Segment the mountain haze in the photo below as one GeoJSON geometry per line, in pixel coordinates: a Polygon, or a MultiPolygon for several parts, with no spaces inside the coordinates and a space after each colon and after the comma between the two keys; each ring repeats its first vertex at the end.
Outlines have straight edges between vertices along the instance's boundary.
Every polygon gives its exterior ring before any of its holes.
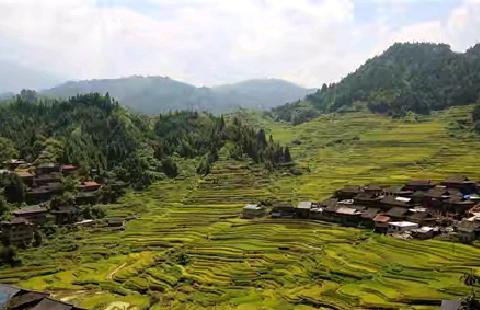
{"type": "Polygon", "coordinates": [[[67,97],[90,92],[108,93],[113,96],[121,103],[139,112],[155,114],[170,111],[191,110],[206,111],[217,113],[232,111],[239,107],[261,109],[268,109],[292,101],[301,99],[311,91],[287,81],[275,79],[253,80],[230,84],[216,86],[211,88],[204,87],[198,88],[193,85],[171,79],[167,77],[148,77],[134,76],[117,79],[101,79],[77,81],[72,81],[61,84],[54,88],[42,92],[43,95],[54,97],[67,97]]]}

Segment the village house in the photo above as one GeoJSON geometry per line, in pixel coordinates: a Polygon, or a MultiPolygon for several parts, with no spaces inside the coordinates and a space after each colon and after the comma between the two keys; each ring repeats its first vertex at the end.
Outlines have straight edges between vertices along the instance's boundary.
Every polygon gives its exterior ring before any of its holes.
{"type": "Polygon", "coordinates": [[[87,192],[94,191],[98,190],[101,186],[102,185],[94,181],[84,181],[86,182],[81,182],[79,186],[78,187],[80,191],[87,192]]]}
{"type": "Polygon", "coordinates": [[[49,162],[51,163],[41,163],[36,166],[36,173],[37,175],[55,173],[59,173],[61,168],[61,167],[59,163],[55,163],[49,162]]]}
{"type": "Polygon", "coordinates": [[[453,197],[445,200],[444,203],[445,209],[447,213],[458,215],[456,216],[461,217],[465,215],[469,209],[471,209],[475,204],[476,203],[468,199],[464,199],[459,197],[453,197]]]}
{"type": "Polygon", "coordinates": [[[31,173],[27,171],[16,171],[14,172],[22,181],[22,182],[28,186],[32,186],[34,181],[34,174],[31,173]]]}
{"type": "Polygon", "coordinates": [[[365,192],[371,195],[376,196],[381,195],[383,192],[383,190],[381,186],[373,184],[370,184],[364,187],[364,192],[365,192]]]}
{"type": "Polygon", "coordinates": [[[378,206],[379,202],[381,201],[382,197],[378,196],[375,194],[364,192],[357,194],[354,198],[355,205],[356,204],[366,206],[378,206]]]}
{"type": "Polygon", "coordinates": [[[29,206],[20,208],[13,211],[12,212],[13,217],[18,218],[23,218],[34,224],[39,226],[43,225],[46,221],[46,216],[48,212],[48,211],[45,207],[37,205],[38,206],[29,206]]]}
{"type": "Polygon", "coordinates": [[[96,191],[87,191],[83,192],[79,192],[75,197],[75,202],[77,205],[96,204],[98,200],[99,197],[99,193],[96,191]]]}
{"type": "Polygon", "coordinates": [[[469,243],[479,237],[480,233],[480,217],[478,216],[473,216],[469,218],[465,218],[458,222],[457,221],[456,230],[457,230],[460,241],[465,243],[469,243]]]}
{"type": "Polygon", "coordinates": [[[409,202],[411,202],[411,198],[398,196],[384,196],[379,202],[379,206],[380,204],[381,208],[386,210],[387,209],[395,207],[405,208],[409,208],[413,205],[409,202]]]}
{"type": "Polygon", "coordinates": [[[407,221],[394,221],[388,223],[388,232],[391,233],[401,233],[406,231],[410,231],[418,228],[420,226],[416,223],[415,223],[407,221]]]}
{"type": "Polygon", "coordinates": [[[432,227],[431,227],[426,226],[422,227],[415,229],[412,230],[412,237],[422,240],[432,239],[438,231],[434,228],[432,227]]]}
{"type": "Polygon", "coordinates": [[[386,215],[390,217],[392,221],[399,221],[405,219],[406,215],[406,214],[408,211],[408,209],[407,208],[399,207],[393,207],[386,212],[386,215]]]}
{"type": "Polygon", "coordinates": [[[125,224],[126,222],[125,218],[120,217],[116,217],[112,218],[106,219],[107,225],[109,228],[118,229],[124,229],[125,224]]]}
{"type": "Polygon", "coordinates": [[[56,172],[50,172],[52,173],[41,174],[37,174],[34,178],[33,182],[35,186],[39,186],[46,185],[50,183],[60,183],[62,179],[62,175],[60,173],[56,172]]]}
{"type": "Polygon", "coordinates": [[[411,197],[414,192],[409,190],[404,190],[403,191],[402,186],[391,186],[383,189],[383,192],[384,196],[394,196],[394,197],[398,196],[407,197],[411,197]]]}
{"type": "Polygon", "coordinates": [[[255,218],[262,217],[266,216],[267,212],[265,206],[250,204],[251,205],[246,205],[242,210],[242,217],[245,218],[250,219],[255,218]]]}
{"type": "Polygon", "coordinates": [[[55,217],[55,224],[58,225],[68,225],[78,221],[78,220],[80,216],[80,210],[78,207],[74,206],[60,206],[55,209],[51,210],[50,213],[51,214],[55,217]]]}
{"type": "Polygon", "coordinates": [[[26,161],[17,159],[11,159],[6,161],[5,161],[2,163],[4,168],[10,171],[14,171],[15,170],[21,165],[27,164],[26,161]]]}
{"type": "Polygon", "coordinates": [[[461,175],[453,175],[455,176],[450,176],[444,181],[440,184],[444,185],[449,188],[454,188],[458,190],[463,194],[471,194],[477,192],[477,187],[475,182],[471,181],[468,177],[461,175]]]}
{"type": "Polygon", "coordinates": [[[65,175],[69,175],[75,173],[79,168],[78,166],[71,164],[62,164],[60,167],[60,171],[65,175]]]}
{"type": "Polygon", "coordinates": [[[364,208],[354,207],[356,208],[350,207],[339,207],[335,212],[335,220],[340,222],[341,223],[346,226],[353,227],[357,227],[360,221],[360,217],[364,208]]]}
{"type": "Polygon", "coordinates": [[[309,218],[310,216],[311,209],[315,204],[311,202],[299,202],[297,206],[297,211],[296,209],[297,216],[299,216],[301,218],[309,218]]]}
{"type": "Polygon", "coordinates": [[[406,191],[410,191],[414,192],[419,191],[427,191],[431,188],[435,186],[435,182],[434,184],[431,180],[412,180],[404,185],[402,189],[402,190],[406,191]]]}
{"type": "Polygon", "coordinates": [[[277,204],[273,206],[272,211],[272,217],[277,218],[294,218],[296,215],[296,208],[294,207],[290,204],[277,204]]]}
{"type": "Polygon", "coordinates": [[[387,233],[388,231],[389,223],[391,219],[387,215],[383,214],[377,214],[373,219],[373,220],[375,224],[375,231],[381,233],[387,233]]]}
{"type": "Polygon", "coordinates": [[[26,202],[29,204],[33,204],[38,203],[45,202],[49,200],[53,194],[53,192],[46,186],[39,186],[41,187],[36,187],[28,188],[26,192],[26,202]]]}
{"type": "Polygon", "coordinates": [[[371,207],[364,209],[360,217],[359,226],[371,229],[375,228],[375,224],[373,220],[380,211],[382,209],[378,208],[371,207]]]}
{"type": "Polygon", "coordinates": [[[352,199],[357,195],[362,192],[363,192],[363,189],[359,186],[352,186],[350,187],[345,187],[335,192],[335,198],[337,198],[339,200],[348,199],[352,199]]]}
{"type": "Polygon", "coordinates": [[[1,232],[2,242],[6,244],[10,244],[18,246],[22,246],[26,244],[30,244],[33,240],[34,236],[34,225],[30,222],[23,218],[15,217],[9,221],[4,221],[0,222],[0,228],[1,232]]]}

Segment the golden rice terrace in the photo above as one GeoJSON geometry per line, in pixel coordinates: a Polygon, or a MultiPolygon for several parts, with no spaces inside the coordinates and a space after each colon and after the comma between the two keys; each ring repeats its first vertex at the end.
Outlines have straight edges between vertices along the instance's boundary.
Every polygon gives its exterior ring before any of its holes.
{"type": "MultiPolygon", "coordinates": [[[[457,299],[467,294],[468,290],[459,279],[461,274],[472,269],[480,272],[480,250],[473,246],[437,241],[406,241],[375,234],[365,230],[341,227],[321,221],[267,218],[246,220],[239,217],[243,205],[260,201],[292,202],[324,199],[343,185],[377,183],[400,184],[412,178],[439,180],[450,174],[467,174],[473,179],[480,179],[479,161],[480,139],[456,127],[467,118],[470,107],[453,109],[413,122],[376,115],[357,113],[322,117],[299,126],[280,125],[254,115],[248,115],[249,121],[270,129],[276,139],[291,146],[292,154],[304,174],[297,176],[280,173],[273,175],[250,163],[231,161],[223,153],[209,175],[202,177],[186,172],[186,178],[156,183],[143,193],[130,193],[106,211],[112,216],[138,214],[138,218],[128,222],[125,231],[110,231],[87,228],[79,231],[66,231],[40,249],[31,249],[21,253],[24,266],[0,270],[0,281],[52,292],[55,296],[91,309],[118,308],[132,306],[138,309],[437,309],[441,299],[457,299]]],[[[183,170],[192,169],[187,162],[183,170]]]]}

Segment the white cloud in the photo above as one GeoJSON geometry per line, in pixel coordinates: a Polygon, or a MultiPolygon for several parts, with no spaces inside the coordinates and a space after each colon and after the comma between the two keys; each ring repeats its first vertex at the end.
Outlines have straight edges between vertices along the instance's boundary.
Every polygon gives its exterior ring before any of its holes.
{"type": "MultiPolygon", "coordinates": [[[[379,17],[365,23],[355,15],[355,0],[147,0],[137,1],[139,8],[148,1],[149,11],[118,5],[112,0],[110,5],[99,6],[92,0],[0,0],[0,48],[10,52],[0,56],[33,68],[48,71],[71,78],[113,77],[135,74],[166,75],[201,85],[263,77],[276,77],[289,79],[313,87],[338,79],[359,65],[369,56],[384,49],[394,41],[431,41],[451,43],[454,48],[464,49],[479,39],[480,19],[480,0],[465,0],[444,20],[425,21],[395,29],[386,18],[379,17]]],[[[394,6],[402,12],[405,4],[414,0],[389,0],[386,5],[394,6]]]]}

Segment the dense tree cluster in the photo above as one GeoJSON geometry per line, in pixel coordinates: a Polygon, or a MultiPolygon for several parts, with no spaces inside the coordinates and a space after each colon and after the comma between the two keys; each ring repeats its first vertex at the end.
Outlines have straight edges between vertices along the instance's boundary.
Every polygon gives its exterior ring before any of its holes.
{"type": "Polygon", "coordinates": [[[403,116],[410,111],[420,114],[427,114],[431,111],[443,109],[450,106],[474,103],[480,93],[480,43],[463,53],[453,52],[448,45],[442,44],[397,43],[392,46],[381,55],[368,60],[365,64],[339,82],[328,86],[324,84],[317,92],[307,96],[303,102],[299,102],[273,109],[273,113],[277,118],[296,123],[308,120],[319,113],[354,111],[361,105],[366,106],[371,112],[389,114],[395,116],[403,116]]]}
{"type": "MultiPolygon", "coordinates": [[[[0,160],[7,160],[18,156],[34,163],[51,162],[66,162],[80,165],[82,170],[80,174],[91,177],[90,171],[95,171],[95,175],[108,179],[115,178],[141,188],[166,175],[173,177],[179,173],[176,158],[201,158],[198,173],[208,173],[210,164],[218,159],[218,151],[227,141],[231,141],[239,158],[246,154],[256,162],[265,162],[269,166],[275,166],[279,163],[292,160],[285,149],[274,142],[271,137],[267,140],[263,131],[256,132],[236,119],[232,121],[206,113],[190,112],[178,112],[153,117],[129,112],[108,95],[102,95],[95,93],[75,96],[63,101],[39,99],[34,92],[23,91],[15,100],[0,106],[0,160]]],[[[14,179],[5,180],[5,197],[16,189],[14,179]]]]}

